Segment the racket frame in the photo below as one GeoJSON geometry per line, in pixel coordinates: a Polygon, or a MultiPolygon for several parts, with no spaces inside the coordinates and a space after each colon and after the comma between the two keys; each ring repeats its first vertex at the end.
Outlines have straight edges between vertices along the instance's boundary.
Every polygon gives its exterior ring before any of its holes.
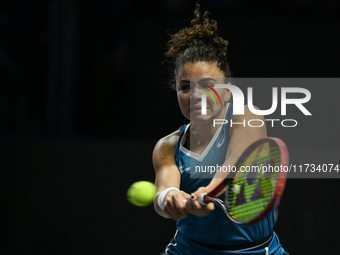
{"type": "MultiPolygon", "coordinates": [[[[242,222],[233,218],[229,214],[228,209],[228,205],[223,201],[215,197],[217,195],[224,189],[226,188],[226,198],[228,195],[228,191],[229,185],[233,179],[236,173],[231,173],[217,186],[213,190],[208,193],[205,193],[200,196],[198,200],[200,204],[205,205],[211,202],[217,205],[223,209],[230,220],[234,223],[238,225],[247,226],[253,225],[261,221],[274,209],[278,206],[279,202],[284,190],[285,185],[288,172],[280,171],[279,174],[276,187],[273,196],[263,212],[262,212],[254,219],[246,222],[242,222]],[[229,175],[232,174],[232,176],[229,175]]],[[[275,143],[278,147],[280,152],[281,158],[281,167],[288,167],[289,161],[289,155],[287,147],[284,142],[280,139],[275,137],[267,137],[258,140],[251,144],[241,155],[237,162],[241,159],[243,155],[246,151],[259,145],[267,142],[271,143],[275,143]]]]}

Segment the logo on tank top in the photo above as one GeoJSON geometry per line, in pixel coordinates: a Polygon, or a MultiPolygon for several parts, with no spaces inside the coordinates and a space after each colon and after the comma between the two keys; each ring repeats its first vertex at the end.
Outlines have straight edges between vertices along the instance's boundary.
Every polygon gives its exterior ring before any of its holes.
{"type": "Polygon", "coordinates": [[[183,166],[182,164],[179,168],[180,173],[187,172],[185,171],[190,171],[190,166],[188,167],[185,166],[185,163],[183,166]]]}
{"type": "Polygon", "coordinates": [[[225,135],[223,135],[217,145],[218,148],[220,148],[223,144],[225,140],[225,135]]]}

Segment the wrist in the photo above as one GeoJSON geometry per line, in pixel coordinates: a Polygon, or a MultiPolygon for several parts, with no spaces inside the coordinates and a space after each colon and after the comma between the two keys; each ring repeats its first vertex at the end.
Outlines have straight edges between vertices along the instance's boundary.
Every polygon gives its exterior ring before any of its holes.
{"type": "Polygon", "coordinates": [[[176,190],[179,191],[179,189],[175,187],[170,187],[162,191],[159,195],[157,200],[158,204],[158,205],[162,211],[164,208],[164,201],[166,196],[168,192],[172,190],[176,190]]]}

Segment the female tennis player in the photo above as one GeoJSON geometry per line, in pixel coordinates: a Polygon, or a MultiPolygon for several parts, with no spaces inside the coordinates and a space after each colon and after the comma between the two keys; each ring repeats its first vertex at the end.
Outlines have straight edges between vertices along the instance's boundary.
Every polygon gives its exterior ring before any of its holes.
{"type": "MultiPolygon", "coordinates": [[[[166,254],[269,254],[288,254],[282,247],[277,236],[273,230],[275,219],[273,211],[263,221],[248,227],[242,227],[230,221],[221,208],[215,208],[213,202],[203,206],[198,201],[198,197],[203,193],[207,193],[219,182],[219,178],[190,178],[194,170],[190,163],[195,162],[202,164],[208,164],[212,162],[219,165],[234,165],[242,152],[253,142],[266,136],[266,130],[265,126],[253,128],[247,125],[232,125],[226,124],[212,125],[212,119],[223,119],[237,123],[246,123],[251,119],[258,119],[263,117],[252,114],[246,105],[244,115],[233,115],[232,95],[230,90],[218,88],[214,89],[221,99],[220,105],[213,101],[212,97],[206,96],[206,114],[202,114],[202,94],[209,89],[214,88],[214,84],[221,83],[221,78],[224,82],[231,77],[226,55],[228,42],[217,35],[217,23],[209,18],[208,11],[202,17],[197,4],[194,18],[191,22],[191,26],[183,29],[170,38],[167,55],[173,59],[175,76],[174,86],[177,92],[179,106],[184,116],[189,120],[190,124],[182,126],[176,131],[159,140],[154,149],[153,160],[156,176],[155,182],[158,192],[155,199],[154,206],[157,213],[166,218],[177,219],[177,231],[174,238],[166,247],[166,254]]],[[[219,198],[224,199],[223,194],[219,198]]]]}

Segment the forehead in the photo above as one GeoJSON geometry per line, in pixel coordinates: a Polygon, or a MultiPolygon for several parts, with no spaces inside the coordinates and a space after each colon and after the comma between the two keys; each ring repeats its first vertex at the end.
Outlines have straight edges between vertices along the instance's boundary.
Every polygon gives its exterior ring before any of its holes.
{"type": "Polygon", "coordinates": [[[216,63],[198,62],[194,62],[196,63],[186,63],[183,67],[179,69],[177,77],[177,80],[180,81],[181,79],[190,80],[190,78],[202,78],[209,77],[220,78],[224,78],[225,76],[221,70],[217,67],[216,63]]]}

